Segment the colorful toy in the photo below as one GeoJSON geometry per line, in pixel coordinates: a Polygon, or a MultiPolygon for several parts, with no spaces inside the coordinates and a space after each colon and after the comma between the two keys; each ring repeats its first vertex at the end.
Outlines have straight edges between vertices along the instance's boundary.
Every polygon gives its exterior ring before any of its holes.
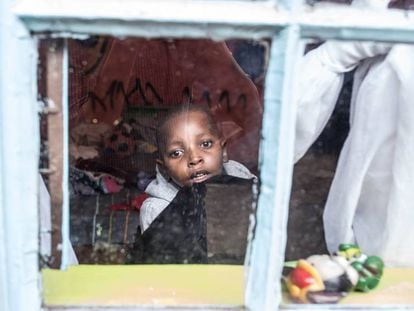
{"type": "Polygon", "coordinates": [[[287,290],[293,300],[303,303],[335,303],[348,294],[351,290],[366,292],[376,287],[380,281],[383,271],[384,265],[382,259],[376,256],[368,256],[362,253],[359,247],[354,244],[340,244],[338,253],[333,255],[313,255],[305,259],[298,260],[295,268],[284,278],[287,290]]]}
{"type": "Polygon", "coordinates": [[[312,292],[321,291],[325,289],[324,284],[317,270],[309,263],[305,260],[302,259],[297,262],[296,268],[293,269],[285,280],[287,288],[292,298],[296,299],[302,302],[307,302],[307,296],[308,292],[312,292]]]}
{"type": "Polygon", "coordinates": [[[350,262],[352,267],[358,272],[359,278],[354,290],[366,292],[373,289],[378,285],[383,273],[384,264],[381,258],[377,256],[368,256],[362,253],[360,249],[357,245],[353,244],[340,244],[338,255],[345,257],[350,262]]]}

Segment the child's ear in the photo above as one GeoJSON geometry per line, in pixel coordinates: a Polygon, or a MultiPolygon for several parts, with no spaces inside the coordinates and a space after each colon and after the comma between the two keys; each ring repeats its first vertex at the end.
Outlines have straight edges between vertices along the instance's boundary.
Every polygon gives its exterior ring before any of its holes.
{"type": "Polygon", "coordinates": [[[227,141],[224,139],[221,140],[222,154],[223,158],[223,162],[228,162],[229,158],[228,160],[227,145],[227,141]]]}

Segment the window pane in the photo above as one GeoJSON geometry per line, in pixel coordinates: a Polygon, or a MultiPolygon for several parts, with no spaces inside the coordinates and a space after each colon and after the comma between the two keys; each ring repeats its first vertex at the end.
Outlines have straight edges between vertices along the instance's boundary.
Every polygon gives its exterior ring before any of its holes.
{"type": "Polygon", "coordinates": [[[117,38],[96,36],[83,40],[68,39],[69,57],[69,153],[70,229],[71,243],[79,263],[117,264],[124,263],[214,263],[243,264],[247,243],[247,235],[254,198],[252,190],[258,183],[258,149],[263,107],[263,86],[267,62],[269,41],[230,40],[217,42],[210,40],[117,38]],[[157,129],[160,123],[164,124],[161,130],[157,129]],[[178,106],[186,108],[179,112],[178,106]]]}
{"type": "Polygon", "coordinates": [[[329,41],[325,43],[309,44],[300,68],[297,113],[295,156],[296,163],[293,176],[293,185],[289,212],[287,245],[285,255],[286,267],[284,279],[293,296],[285,295],[285,303],[309,302],[318,303],[371,304],[413,304],[414,273],[412,262],[414,245],[404,237],[413,233],[411,228],[412,210],[405,202],[410,201],[412,184],[414,171],[409,160],[414,154],[410,143],[408,148],[400,144],[410,137],[414,129],[411,125],[401,130],[402,123],[412,123],[413,114],[406,98],[411,98],[413,76],[404,72],[412,72],[414,46],[373,42],[363,42],[329,41]],[[333,256],[312,256],[329,254],[333,256]]]}

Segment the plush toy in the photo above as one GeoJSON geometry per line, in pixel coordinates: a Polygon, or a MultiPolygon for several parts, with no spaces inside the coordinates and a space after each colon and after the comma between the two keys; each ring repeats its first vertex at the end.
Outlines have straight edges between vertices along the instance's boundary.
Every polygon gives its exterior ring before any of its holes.
{"type": "Polygon", "coordinates": [[[308,292],[312,292],[323,291],[325,288],[324,284],[318,272],[310,263],[302,259],[297,262],[297,266],[293,269],[285,280],[287,288],[292,298],[296,299],[302,302],[307,302],[308,300],[307,296],[308,292]]]}
{"type": "Polygon", "coordinates": [[[284,279],[288,291],[293,300],[304,303],[336,303],[343,297],[353,290],[366,292],[376,287],[381,279],[384,266],[383,261],[378,256],[367,256],[362,253],[358,246],[351,244],[341,244],[337,253],[333,255],[313,255],[305,259],[298,260],[295,268],[292,269],[284,279]]]}
{"type": "Polygon", "coordinates": [[[352,267],[358,272],[359,278],[354,290],[366,292],[375,288],[379,283],[383,273],[384,264],[381,258],[377,256],[368,256],[362,253],[360,249],[357,245],[353,244],[340,244],[338,254],[339,255],[345,258],[350,262],[352,267]]]}
{"type": "Polygon", "coordinates": [[[313,255],[304,260],[302,259],[298,261],[296,266],[288,275],[286,279],[286,286],[290,294],[293,299],[303,303],[335,303],[341,298],[345,296],[357,283],[358,279],[358,275],[355,270],[345,258],[340,256],[318,255],[313,255]]]}

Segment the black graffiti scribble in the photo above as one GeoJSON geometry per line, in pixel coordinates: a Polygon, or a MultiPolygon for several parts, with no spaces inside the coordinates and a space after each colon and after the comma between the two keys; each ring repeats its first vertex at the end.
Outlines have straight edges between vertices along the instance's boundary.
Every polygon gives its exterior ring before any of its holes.
{"type": "MultiPolygon", "coordinates": [[[[126,91],[123,82],[116,80],[112,81],[103,97],[99,97],[95,92],[88,92],[88,101],[82,103],[81,106],[82,106],[89,102],[93,112],[97,110],[98,106],[105,111],[109,109],[114,109],[116,104],[116,100],[121,95],[121,99],[127,107],[132,106],[138,106],[137,102],[133,103],[133,98],[136,94],[141,99],[145,106],[163,106],[164,101],[155,88],[150,82],[145,82],[145,86],[144,90],[140,79],[136,79],[133,87],[128,91],[126,91]],[[150,95],[157,100],[155,102],[150,101],[150,95]]],[[[231,105],[230,95],[228,90],[223,90],[219,96],[215,105],[221,110],[225,108],[229,114],[234,109],[238,109],[242,108],[244,111],[247,107],[247,98],[245,94],[240,94],[237,98],[237,100],[233,108],[231,105]]],[[[190,88],[187,86],[183,88],[182,95],[182,103],[193,103],[193,99],[190,93],[190,88]]],[[[201,102],[205,101],[210,109],[213,108],[210,92],[206,89],[202,94],[200,101],[201,102]]]]}
{"type": "Polygon", "coordinates": [[[110,85],[103,98],[101,98],[96,94],[94,92],[90,92],[88,93],[88,97],[90,100],[92,111],[96,112],[97,107],[97,103],[104,111],[107,111],[107,107],[106,103],[110,102],[109,103],[109,107],[113,109],[115,108],[115,98],[119,93],[124,96],[123,97],[126,101],[127,99],[127,95],[124,88],[123,83],[120,81],[114,80],[110,85]]]}
{"type": "Polygon", "coordinates": [[[218,107],[219,105],[221,109],[222,107],[222,103],[224,100],[227,108],[227,112],[231,112],[230,99],[229,92],[226,90],[224,90],[220,95],[218,102],[218,107]]]}
{"type": "Polygon", "coordinates": [[[100,48],[98,56],[96,59],[95,63],[88,69],[83,73],[86,75],[88,75],[94,72],[98,68],[105,56],[108,45],[109,40],[107,39],[105,39],[102,43],[101,47],[100,48]]]}
{"type": "Polygon", "coordinates": [[[205,90],[202,95],[201,100],[201,102],[206,101],[208,106],[211,110],[212,106],[212,104],[209,91],[205,90]]]}
{"type": "Polygon", "coordinates": [[[140,79],[136,79],[134,86],[127,93],[126,91],[123,82],[116,80],[112,81],[107,90],[103,98],[99,97],[96,93],[92,92],[88,92],[88,97],[93,111],[96,111],[98,104],[106,112],[108,108],[115,109],[115,101],[118,95],[120,95],[122,99],[127,106],[133,105],[132,100],[133,96],[137,94],[142,100],[146,106],[161,105],[163,104],[163,100],[154,87],[150,82],[145,82],[145,89],[142,88],[141,81],[140,79]],[[150,91],[157,100],[157,103],[150,102],[148,98],[150,91]]]}
{"type": "Polygon", "coordinates": [[[188,86],[186,86],[185,88],[184,86],[182,93],[182,97],[181,104],[189,104],[193,102],[192,95],[191,93],[190,95],[190,91],[188,86]]]}
{"type": "MultiPolygon", "coordinates": [[[[109,39],[105,38],[101,40],[99,37],[95,36],[91,36],[91,37],[85,40],[75,40],[76,43],[84,49],[95,49],[100,44],[99,50],[97,54],[96,58],[92,65],[86,68],[76,68],[80,70],[82,74],[86,76],[91,74],[95,72],[96,70],[100,65],[107,54],[108,47],[109,43],[109,39]]],[[[71,61],[70,67],[75,68],[74,64],[71,61]]]]}
{"type": "MultiPolygon", "coordinates": [[[[136,79],[136,83],[135,85],[136,87],[132,90],[130,94],[132,95],[136,92],[134,91],[138,91],[141,97],[146,105],[153,105],[153,103],[149,102],[146,96],[144,95],[147,93],[148,89],[151,90],[152,94],[157,98],[158,102],[157,104],[161,105],[163,104],[163,100],[154,87],[150,82],[146,82],[145,87],[145,93],[142,89],[141,84],[139,79],[136,79]]],[[[129,103],[129,102],[130,101],[126,102],[129,103]]]]}

